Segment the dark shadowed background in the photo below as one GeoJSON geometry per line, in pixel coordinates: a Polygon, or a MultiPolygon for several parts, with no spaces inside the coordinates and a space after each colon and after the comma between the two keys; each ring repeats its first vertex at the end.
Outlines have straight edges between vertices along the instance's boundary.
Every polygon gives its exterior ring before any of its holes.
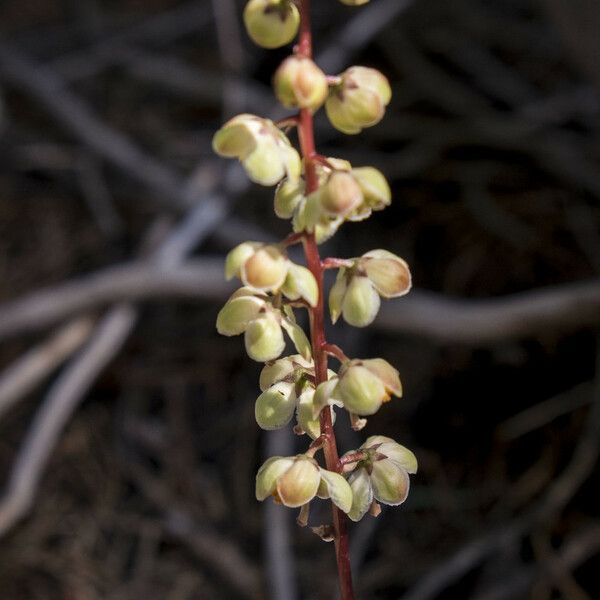
{"type": "MultiPolygon", "coordinates": [[[[252,46],[240,26],[242,3],[229,0],[4,0],[0,5],[0,596],[1,600],[57,600],[328,599],[336,597],[333,548],[293,523],[294,512],[254,499],[254,474],[267,454],[292,454],[303,447],[291,432],[261,433],[252,418],[259,366],[246,358],[241,340],[218,337],[214,327],[216,313],[231,289],[222,279],[223,254],[239,241],[285,237],[289,226],[272,215],[272,191],[248,184],[238,168],[211,154],[210,137],[226,118],[241,111],[280,116],[268,86],[271,74],[289,49],[267,52],[252,46]]],[[[323,250],[327,256],[356,256],[380,246],[407,258],[416,287],[408,297],[385,304],[377,324],[365,331],[338,325],[329,336],[353,357],[383,356],[399,368],[406,393],[371,418],[365,433],[391,435],[416,452],[421,466],[406,504],[350,527],[359,599],[586,600],[600,597],[600,526],[597,460],[600,448],[600,278],[600,2],[590,0],[375,0],[360,10],[330,0],[313,1],[318,62],[334,75],[353,63],[381,68],[391,79],[395,95],[383,123],[355,137],[341,136],[319,115],[316,140],[322,153],[381,168],[393,185],[394,203],[365,223],[347,224],[323,250]]],[[[339,441],[343,452],[361,443],[340,414],[339,441]]],[[[316,526],[330,517],[322,503],[311,517],[316,526]]]]}

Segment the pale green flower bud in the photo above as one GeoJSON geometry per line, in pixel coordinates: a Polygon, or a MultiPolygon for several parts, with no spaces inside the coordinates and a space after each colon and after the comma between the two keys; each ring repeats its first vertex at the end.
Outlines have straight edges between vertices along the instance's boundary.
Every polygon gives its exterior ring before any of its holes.
{"type": "Polygon", "coordinates": [[[244,9],[244,20],[247,31],[252,40],[258,45],[265,48],[273,49],[290,43],[297,34],[300,18],[298,10],[291,0],[250,0],[244,9]]]}
{"type": "Polygon", "coordinates": [[[225,260],[225,276],[228,281],[235,277],[241,278],[241,271],[242,265],[264,244],[250,241],[241,243],[228,253],[225,260]]]}
{"type": "Polygon", "coordinates": [[[259,380],[260,389],[264,392],[274,384],[281,381],[295,381],[301,373],[315,368],[314,367],[312,360],[306,360],[301,355],[297,354],[280,359],[268,364],[262,369],[259,380]]]}
{"type": "Polygon", "coordinates": [[[308,58],[296,56],[290,56],[282,63],[276,72],[274,78],[274,87],[277,97],[285,107],[316,110],[324,103],[328,93],[328,85],[326,76],[323,72],[313,61],[308,58]]]}
{"type": "Polygon", "coordinates": [[[317,283],[311,271],[305,267],[291,263],[289,267],[288,273],[282,288],[283,294],[291,300],[303,299],[312,307],[316,307],[318,300],[318,288],[317,283]]]}
{"type": "Polygon", "coordinates": [[[304,193],[305,189],[304,184],[301,180],[295,180],[284,179],[278,186],[275,193],[274,204],[275,213],[279,218],[286,219],[292,218],[296,209],[304,197],[304,193]]]}
{"type": "Polygon", "coordinates": [[[391,98],[391,89],[387,78],[377,70],[364,67],[355,66],[348,69],[341,76],[341,82],[331,90],[326,103],[326,111],[330,121],[335,128],[347,134],[357,134],[364,128],[377,124],[383,117],[387,106],[391,98]]]}
{"type": "Polygon", "coordinates": [[[285,347],[285,343],[280,324],[274,314],[268,312],[249,323],[245,332],[245,346],[249,357],[258,362],[265,362],[279,358],[285,347]]]}
{"type": "Polygon", "coordinates": [[[359,206],[363,202],[364,198],[361,188],[352,174],[345,171],[334,171],[323,188],[320,197],[321,206],[326,213],[336,216],[345,216],[349,214],[359,206]]]}
{"type": "Polygon", "coordinates": [[[273,457],[266,461],[257,473],[256,482],[256,498],[261,501],[265,499],[272,494],[276,501],[281,503],[288,507],[299,507],[311,501],[316,495],[321,479],[320,468],[315,460],[305,455],[299,455],[293,458],[281,457],[273,457]]]}
{"type": "Polygon", "coordinates": [[[349,518],[357,523],[368,511],[373,501],[373,490],[367,468],[360,467],[350,475],[348,481],[353,495],[351,508],[348,513],[349,518]]]}
{"type": "Polygon", "coordinates": [[[391,438],[384,436],[379,435],[375,436],[370,436],[361,447],[365,449],[375,448],[377,453],[386,457],[409,474],[415,474],[418,469],[418,464],[417,459],[412,451],[396,442],[391,438]]]}
{"type": "Polygon", "coordinates": [[[296,402],[295,383],[282,382],[275,384],[257,398],[255,405],[255,417],[259,427],[265,430],[274,430],[279,429],[289,423],[294,413],[296,406],[296,402]]]}
{"type": "Polygon", "coordinates": [[[245,331],[249,323],[259,317],[260,313],[265,310],[265,300],[252,296],[240,296],[229,300],[220,311],[217,317],[216,328],[221,335],[230,336],[239,335],[245,331]]]}
{"type": "Polygon", "coordinates": [[[357,452],[347,454],[359,454],[359,459],[355,468],[348,480],[354,493],[353,508],[348,515],[354,520],[358,520],[366,513],[374,499],[382,503],[390,505],[398,505],[404,502],[408,495],[410,484],[408,473],[417,473],[417,460],[413,453],[390,438],[383,436],[370,436],[357,452]]]}
{"type": "Polygon", "coordinates": [[[370,479],[373,487],[373,494],[376,500],[385,504],[395,506],[403,503],[406,499],[409,493],[410,481],[407,471],[400,467],[390,460],[383,459],[372,462],[370,479]]]}
{"type": "Polygon", "coordinates": [[[330,498],[333,503],[344,512],[347,513],[351,510],[353,503],[353,493],[349,484],[343,476],[337,473],[320,468],[321,480],[317,494],[319,498],[326,499],[330,498]]]}
{"type": "Polygon", "coordinates": [[[252,181],[265,186],[274,185],[286,176],[291,180],[296,180],[300,177],[302,163],[299,154],[292,146],[288,138],[272,121],[248,114],[240,114],[229,121],[213,136],[213,148],[216,153],[222,156],[232,158],[238,158],[252,181]]]}
{"type": "Polygon", "coordinates": [[[242,282],[246,285],[258,290],[271,291],[275,291],[279,290],[285,281],[290,263],[285,255],[275,246],[265,246],[258,249],[248,258],[242,263],[240,275],[242,282]]]}
{"type": "Polygon", "coordinates": [[[349,324],[356,327],[365,327],[371,324],[377,315],[380,307],[380,299],[370,280],[365,276],[355,275],[351,280],[345,293],[342,305],[342,313],[345,321],[349,324]]]}
{"type": "Polygon", "coordinates": [[[385,298],[392,298],[402,296],[409,292],[412,286],[410,270],[406,262],[399,257],[385,250],[373,250],[363,255],[359,261],[359,268],[363,270],[380,295],[385,298]]]}
{"type": "Polygon", "coordinates": [[[384,175],[378,170],[373,167],[359,167],[352,170],[352,174],[359,185],[364,196],[365,206],[373,210],[381,210],[390,205],[392,199],[392,195],[390,187],[384,175]]]}
{"type": "Polygon", "coordinates": [[[376,413],[385,399],[389,399],[389,395],[384,384],[379,377],[360,364],[360,361],[353,361],[349,366],[341,370],[339,382],[335,392],[337,397],[344,403],[344,407],[350,412],[362,416],[368,416],[376,413]]]}

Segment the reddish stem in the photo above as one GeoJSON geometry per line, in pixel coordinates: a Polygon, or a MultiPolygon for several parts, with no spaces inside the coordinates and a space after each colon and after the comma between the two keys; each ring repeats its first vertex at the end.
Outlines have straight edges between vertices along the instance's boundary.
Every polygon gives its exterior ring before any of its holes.
{"type": "Polygon", "coordinates": [[[288,247],[295,244],[300,243],[303,239],[303,234],[301,233],[291,233],[284,239],[280,242],[280,245],[284,247],[288,247]]]}
{"type": "Polygon", "coordinates": [[[349,359],[340,347],[334,344],[326,343],[323,348],[327,354],[331,355],[337,359],[342,363],[347,362],[349,359]]]}
{"type": "MultiPolygon", "coordinates": [[[[319,295],[317,306],[310,310],[310,329],[314,363],[316,385],[327,380],[328,357],[325,350],[326,344],[324,325],[324,304],[323,271],[321,260],[314,234],[306,234],[303,240],[307,264],[317,282],[319,295]]],[[[355,600],[349,556],[349,543],[347,529],[347,520],[344,513],[332,504],[336,554],[340,589],[342,600],[355,600]]],[[[300,111],[298,129],[300,144],[304,161],[307,195],[318,189],[318,178],[315,159],[317,153],[315,148],[313,118],[310,110],[305,109],[300,111]]],[[[321,433],[324,441],[323,449],[328,470],[337,471],[340,467],[335,435],[329,410],[322,410],[320,416],[321,433]]],[[[310,18],[310,0],[300,0],[299,7],[301,18],[299,42],[297,48],[297,54],[312,59],[312,36],[310,18]]]]}
{"type": "Polygon", "coordinates": [[[359,450],[345,455],[339,461],[342,466],[355,463],[365,459],[366,453],[367,452],[359,450]]]}
{"type": "Polygon", "coordinates": [[[349,259],[345,259],[329,257],[323,260],[321,264],[323,269],[329,269],[350,268],[354,266],[354,261],[349,259]]]}
{"type": "Polygon", "coordinates": [[[293,127],[297,126],[299,121],[299,115],[293,115],[291,116],[285,117],[275,122],[275,125],[281,129],[293,127]]]}
{"type": "Polygon", "coordinates": [[[327,157],[324,156],[320,154],[316,154],[314,157],[314,161],[318,163],[331,170],[335,170],[335,168],[330,162],[327,157]]]}

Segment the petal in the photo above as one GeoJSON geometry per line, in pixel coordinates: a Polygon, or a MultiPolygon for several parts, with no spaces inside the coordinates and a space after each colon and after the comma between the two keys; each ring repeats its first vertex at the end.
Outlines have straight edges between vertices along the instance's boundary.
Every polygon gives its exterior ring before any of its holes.
{"type": "Polygon", "coordinates": [[[241,269],[243,265],[263,244],[256,242],[245,242],[238,245],[227,254],[225,261],[225,276],[227,280],[240,276],[241,269]]]}
{"type": "Polygon", "coordinates": [[[282,291],[289,299],[294,300],[301,298],[308,302],[310,306],[315,307],[318,301],[318,288],[317,283],[311,271],[303,266],[290,263],[287,276],[283,286],[282,291]]]}
{"type": "Polygon", "coordinates": [[[319,497],[331,498],[332,502],[346,514],[351,510],[353,502],[353,491],[349,484],[343,476],[337,473],[320,468],[321,478],[320,490],[321,494],[324,490],[328,495],[319,497]]]}
{"type": "Polygon", "coordinates": [[[388,362],[386,360],[379,358],[373,359],[365,359],[361,361],[361,364],[380,379],[384,385],[388,393],[392,393],[398,397],[402,397],[402,387],[398,371],[388,362]]]}
{"type": "Polygon", "coordinates": [[[394,506],[401,504],[405,501],[408,495],[410,484],[408,473],[390,460],[385,459],[377,461],[372,464],[371,479],[375,499],[382,503],[394,506]]]}
{"type": "Polygon", "coordinates": [[[312,354],[311,344],[302,328],[288,319],[284,318],[281,323],[282,326],[286,331],[293,343],[296,349],[301,356],[307,360],[311,358],[312,354]]]}
{"type": "Polygon", "coordinates": [[[365,255],[360,261],[361,267],[365,270],[368,277],[372,282],[379,293],[386,298],[392,298],[405,295],[411,288],[412,283],[410,271],[407,263],[401,258],[394,256],[390,258],[376,258],[365,255]]]}
{"type": "Polygon", "coordinates": [[[348,515],[351,520],[356,522],[361,520],[364,515],[368,512],[373,500],[373,490],[370,478],[365,468],[360,467],[350,475],[348,482],[351,488],[353,496],[351,508],[348,515]]]}
{"type": "Polygon", "coordinates": [[[270,137],[260,139],[256,147],[242,162],[249,178],[256,183],[265,186],[272,186],[278,183],[286,174],[286,170],[283,156],[281,150],[274,140],[270,137]]]}
{"type": "Polygon", "coordinates": [[[297,407],[296,416],[298,424],[302,430],[314,440],[317,439],[321,432],[320,422],[318,417],[314,418],[314,406],[313,402],[315,392],[314,388],[307,386],[301,394],[298,400],[297,407]]]}
{"type": "Polygon", "coordinates": [[[304,185],[299,181],[295,181],[286,179],[279,184],[275,193],[274,205],[275,213],[279,218],[286,219],[292,218],[295,210],[303,198],[304,190],[304,185]]]}
{"type": "Polygon", "coordinates": [[[344,105],[344,103],[339,94],[335,92],[331,92],[325,104],[326,113],[329,120],[334,128],[346,134],[351,135],[360,133],[362,127],[354,121],[344,105]]]}
{"type": "Polygon", "coordinates": [[[297,359],[304,360],[298,355],[293,355],[279,359],[270,364],[266,365],[262,370],[260,375],[259,382],[260,389],[264,392],[274,384],[292,376],[293,372],[298,368],[297,359]]]}
{"type": "Polygon", "coordinates": [[[347,284],[346,269],[342,268],[338,272],[336,280],[330,291],[329,298],[329,308],[331,320],[334,325],[336,323],[342,311],[343,300],[348,286],[347,284]]]}
{"type": "Polygon", "coordinates": [[[257,500],[262,501],[269,496],[276,490],[277,480],[281,476],[293,465],[295,459],[284,457],[275,456],[268,459],[260,468],[256,476],[256,496],[257,500]]]}
{"type": "Polygon", "coordinates": [[[384,436],[370,436],[362,446],[364,448],[368,448],[377,445],[377,452],[384,455],[398,466],[406,471],[410,474],[416,474],[418,467],[418,462],[414,453],[407,448],[399,444],[391,438],[384,436]]]}
{"type": "Polygon", "coordinates": [[[285,343],[280,325],[272,314],[269,313],[254,320],[249,323],[245,333],[245,346],[249,357],[258,362],[265,362],[279,358],[285,347],[285,343]]]}
{"type": "Polygon", "coordinates": [[[227,123],[214,135],[212,143],[213,149],[217,154],[226,157],[235,157],[239,158],[244,157],[251,153],[256,148],[256,135],[252,125],[254,120],[259,118],[250,115],[239,115],[227,123]]]}
{"type": "Polygon", "coordinates": [[[294,413],[296,406],[295,383],[280,382],[275,384],[257,398],[255,406],[255,416],[258,426],[265,430],[274,430],[279,429],[289,423],[294,413]]]}
{"type": "Polygon", "coordinates": [[[264,308],[265,302],[261,299],[250,296],[242,296],[228,301],[220,311],[217,317],[216,326],[218,331],[221,335],[230,336],[238,335],[244,332],[250,322],[256,319],[264,308]]]}
{"type": "Polygon", "coordinates": [[[328,214],[345,216],[358,207],[363,201],[363,194],[359,185],[351,173],[344,171],[334,171],[330,176],[326,184],[323,189],[320,199],[323,210],[328,214]]]}
{"type": "Polygon", "coordinates": [[[382,103],[387,106],[391,100],[392,92],[388,79],[379,71],[373,68],[358,66],[353,66],[346,70],[344,76],[352,80],[353,83],[361,88],[368,89],[376,94],[380,98],[382,103]]]}
{"type": "Polygon", "coordinates": [[[295,458],[294,463],[277,481],[277,491],[281,500],[284,505],[292,508],[301,506],[311,501],[315,496],[317,492],[321,478],[318,465],[315,460],[307,457],[300,456],[295,458]]]}
{"type": "Polygon", "coordinates": [[[254,252],[246,261],[242,263],[240,275],[242,282],[246,285],[258,290],[267,291],[277,291],[283,284],[287,275],[290,263],[280,250],[274,246],[264,246],[254,252]]]}
{"type": "Polygon", "coordinates": [[[316,389],[313,401],[313,418],[317,418],[321,411],[325,406],[329,405],[339,380],[335,377],[319,384],[316,389]]]}
{"type": "Polygon", "coordinates": [[[379,378],[364,367],[359,365],[351,365],[341,376],[335,393],[344,403],[344,407],[349,411],[360,416],[368,416],[377,412],[387,395],[383,384],[379,378]]]}
{"type": "Polygon", "coordinates": [[[249,0],[244,10],[244,21],[248,34],[256,44],[262,47],[271,49],[280,47],[291,42],[297,34],[300,18],[298,8],[291,2],[281,3],[264,0],[249,0]],[[275,8],[278,10],[266,10],[269,8],[275,8]],[[274,4],[279,6],[272,7],[274,4]]]}
{"type": "Polygon", "coordinates": [[[354,276],[351,280],[343,300],[342,313],[345,321],[349,324],[356,327],[365,327],[371,324],[377,315],[380,307],[380,298],[369,279],[362,276],[354,276]]]}
{"type": "Polygon", "coordinates": [[[332,219],[330,218],[323,222],[322,221],[316,224],[314,232],[316,241],[319,245],[325,242],[331,238],[337,231],[344,221],[344,218],[342,216],[332,219]]]}
{"type": "Polygon", "coordinates": [[[360,167],[352,170],[352,173],[362,190],[364,195],[366,204],[375,210],[380,210],[391,204],[392,195],[390,187],[384,175],[378,170],[372,167],[360,167]]]}

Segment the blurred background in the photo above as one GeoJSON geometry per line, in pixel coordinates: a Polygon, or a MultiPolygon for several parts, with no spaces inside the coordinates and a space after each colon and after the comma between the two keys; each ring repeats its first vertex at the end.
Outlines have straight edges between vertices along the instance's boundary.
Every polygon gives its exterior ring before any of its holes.
{"type": "MultiPolygon", "coordinates": [[[[252,46],[241,27],[241,0],[4,0],[0,5],[0,593],[2,600],[330,599],[337,593],[333,548],[294,524],[294,512],[254,499],[254,474],[267,455],[297,453],[304,444],[289,432],[261,433],[252,418],[260,366],[247,359],[240,339],[219,338],[214,328],[215,315],[231,289],[222,279],[222,258],[235,243],[285,237],[289,225],[272,214],[272,191],[248,184],[238,169],[211,154],[210,137],[225,119],[240,111],[280,117],[269,86],[271,74],[290,49],[267,52],[252,46]]],[[[395,95],[383,123],[353,138],[340,135],[319,115],[316,139],[321,153],[380,168],[393,184],[394,204],[365,223],[347,224],[324,248],[324,255],[350,257],[381,246],[406,258],[412,269],[416,289],[406,298],[386,303],[375,326],[362,331],[339,324],[328,335],[352,357],[383,356],[399,368],[406,393],[371,418],[364,434],[389,434],[415,451],[421,464],[407,503],[350,527],[358,598],[365,599],[599,599],[600,516],[598,512],[600,405],[598,326],[600,322],[600,3],[592,0],[376,0],[359,10],[323,0],[313,2],[317,61],[332,74],[354,63],[377,67],[390,77],[395,95]]],[[[342,451],[357,447],[361,439],[340,414],[338,438],[342,451]]],[[[311,515],[312,525],[329,522],[328,508],[322,502],[311,515]]]]}

